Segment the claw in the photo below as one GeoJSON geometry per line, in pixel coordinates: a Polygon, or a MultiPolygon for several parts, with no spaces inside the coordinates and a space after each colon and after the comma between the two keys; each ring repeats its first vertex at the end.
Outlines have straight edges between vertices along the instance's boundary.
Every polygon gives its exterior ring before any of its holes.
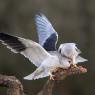
{"type": "Polygon", "coordinates": [[[52,80],[56,80],[54,78],[54,74],[53,76],[50,72],[49,75],[50,76],[49,79],[52,80]]]}
{"type": "Polygon", "coordinates": [[[75,64],[71,64],[71,66],[69,67],[73,68],[77,68],[79,67],[75,64]]]}
{"type": "Polygon", "coordinates": [[[77,65],[75,64],[72,65],[75,67],[77,67],[77,65]]]}
{"type": "Polygon", "coordinates": [[[51,77],[50,75],[50,80],[55,80],[53,76],[54,76],[53,74],[51,77]]]}

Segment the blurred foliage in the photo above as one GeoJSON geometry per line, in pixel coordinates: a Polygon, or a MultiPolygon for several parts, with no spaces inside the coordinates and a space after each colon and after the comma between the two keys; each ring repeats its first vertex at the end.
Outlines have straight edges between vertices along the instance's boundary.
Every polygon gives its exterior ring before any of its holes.
{"type": "MultiPolygon", "coordinates": [[[[95,95],[95,49],[95,0],[0,0],[0,32],[5,32],[10,34],[19,36],[32,39],[33,40],[37,41],[37,36],[34,18],[36,13],[40,12],[44,13],[48,18],[51,22],[58,33],[59,35],[59,41],[57,47],[60,43],[69,42],[73,42],[77,43],[79,48],[83,51],[82,56],[83,56],[89,60],[88,62],[81,64],[82,65],[88,68],[88,73],[87,73],[83,75],[77,75],[69,77],[63,81],[57,83],[55,87],[54,88],[53,95],[95,95]]],[[[32,73],[35,68],[35,66],[22,56],[18,54],[14,54],[11,52],[4,46],[0,44],[0,73],[2,74],[13,75],[20,79],[23,84],[25,91],[28,95],[36,95],[36,93],[40,91],[44,84],[47,79],[48,78],[33,81],[29,81],[23,80],[23,77],[31,73],[32,73]]],[[[1,92],[1,88],[0,91],[0,95],[5,92],[1,92]]]]}

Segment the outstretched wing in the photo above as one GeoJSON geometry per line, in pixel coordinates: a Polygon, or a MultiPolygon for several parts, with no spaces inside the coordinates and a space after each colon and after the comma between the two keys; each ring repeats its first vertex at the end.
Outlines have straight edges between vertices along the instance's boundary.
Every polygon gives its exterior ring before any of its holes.
{"type": "Polygon", "coordinates": [[[45,50],[44,48],[43,48],[37,43],[31,40],[22,38],[21,37],[17,37],[9,35],[4,33],[0,33],[0,41],[4,43],[3,44],[7,45],[8,48],[12,50],[10,51],[13,51],[15,53],[19,53],[23,55],[27,58],[32,62],[33,62],[33,64],[37,66],[38,67],[39,67],[43,60],[50,56],[50,54],[46,51],[45,50]]]}
{"type": "Polygon", "coordinates": [[[35,18],[37,30],[39,40],[39,44],[44,47],[47,51],[55,51],[56,49],[56,44],[58,39],[58,35],[54,28],[53,27],[48,19],[42,14],[38,15],[36,15],[35,18]]]}

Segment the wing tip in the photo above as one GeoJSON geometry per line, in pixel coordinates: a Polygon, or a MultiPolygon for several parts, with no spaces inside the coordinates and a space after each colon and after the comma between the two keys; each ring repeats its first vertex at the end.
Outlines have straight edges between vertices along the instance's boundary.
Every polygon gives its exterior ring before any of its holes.
{"type": "Polygon", "coordinates": [[[1,32],[0,33],[0,38],[4,36],[10,35],[9,34],[1,32]]]}
{"type": "Polygon", "coordinates": [[[34,16],[40,16],[41,17],[45,15],[41,12],[39,12],[34,16]]]}
{"type": "Polygon", "coordinates": [[[43,13],[39,12],[39,13],[35,15],[35,20],[39,19],[40,18],[48,20],[47,18],[43,13]]]}
{"type": "Polygon", "coordinates": [[[26,48],[24,44],[20,41],[18,37],[10,35],[6,33],[2,33],[1,31],[0,36],[0,40],[2,43],[3,44],[7,46],[7,47],[13,51],[20,52],[25,50],[26,48]]]}
{"type": "Polygon", "coordinates": [[[26,76],[22,79],[27,80],[33,80],[32,76],[31,78],[28,76],[26,76]]]}

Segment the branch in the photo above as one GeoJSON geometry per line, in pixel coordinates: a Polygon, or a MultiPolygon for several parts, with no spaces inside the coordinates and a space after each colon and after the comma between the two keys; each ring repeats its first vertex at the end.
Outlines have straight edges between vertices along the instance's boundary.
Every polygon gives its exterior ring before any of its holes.
{"type": "Polygon", "coordinates": [[[47,81],[44,86],[43,89],[36,95],[52,95],[52,92],[55,82],[54,80],[47,80],[47,81]]]}
{"type": "MultiPolygon", "coordinates": [[[[68,69],[57,68],[56,71],[53,72],[54,76],[55,74],[54,79],[56,80],[48,80],[41,91],[36,95],[52,95],[52,94],[53,90],[52,92],[54,86],[56,82],[56,81],[61,80],[62,80],[68,76],[76,74],[86,73],[87,71],[87,69],[82,67],[83,66],[72,66],[68,69]]],[[[25,95],[23,89],[23,87],[21,83],[16,77],[12,76],[0,75],[0,86],[5,87],[7,87],[7,95],[25,95]]]]}
{"type": "Polygon", "coordinates": [[[57,68],[56,71],[53,72],[54,76],[54,79],[57,80],[62,80],[68,76],[76,74],[82,74],[87,72],[87,69],[81,66],[77,66],[71,65],[70,68],[66,69],[61,68],[57,68]]]}
{"type": "Polygon", "coordinates": [[[41,91],[36,95],[52,95],[53,88],[56,82],[57,81],[65,79],[66,77],[71,75],[78,74],[86,73],[87,71],[87,69],[81,66],[75,66],[71,65],[71,67],[69,69],[57,68],[55,72],[53,72],[54,78],[54,80],[48,80],[41,91]]]}
{"type": "Polygon", "coordinates": [[[23,87],[21,83],[17,78],[13,76],[9,76],[3,75],[0,74],[0,86],[5,87],[7,87],[7,95],[25,95],[23,91],[23,87]]]}

